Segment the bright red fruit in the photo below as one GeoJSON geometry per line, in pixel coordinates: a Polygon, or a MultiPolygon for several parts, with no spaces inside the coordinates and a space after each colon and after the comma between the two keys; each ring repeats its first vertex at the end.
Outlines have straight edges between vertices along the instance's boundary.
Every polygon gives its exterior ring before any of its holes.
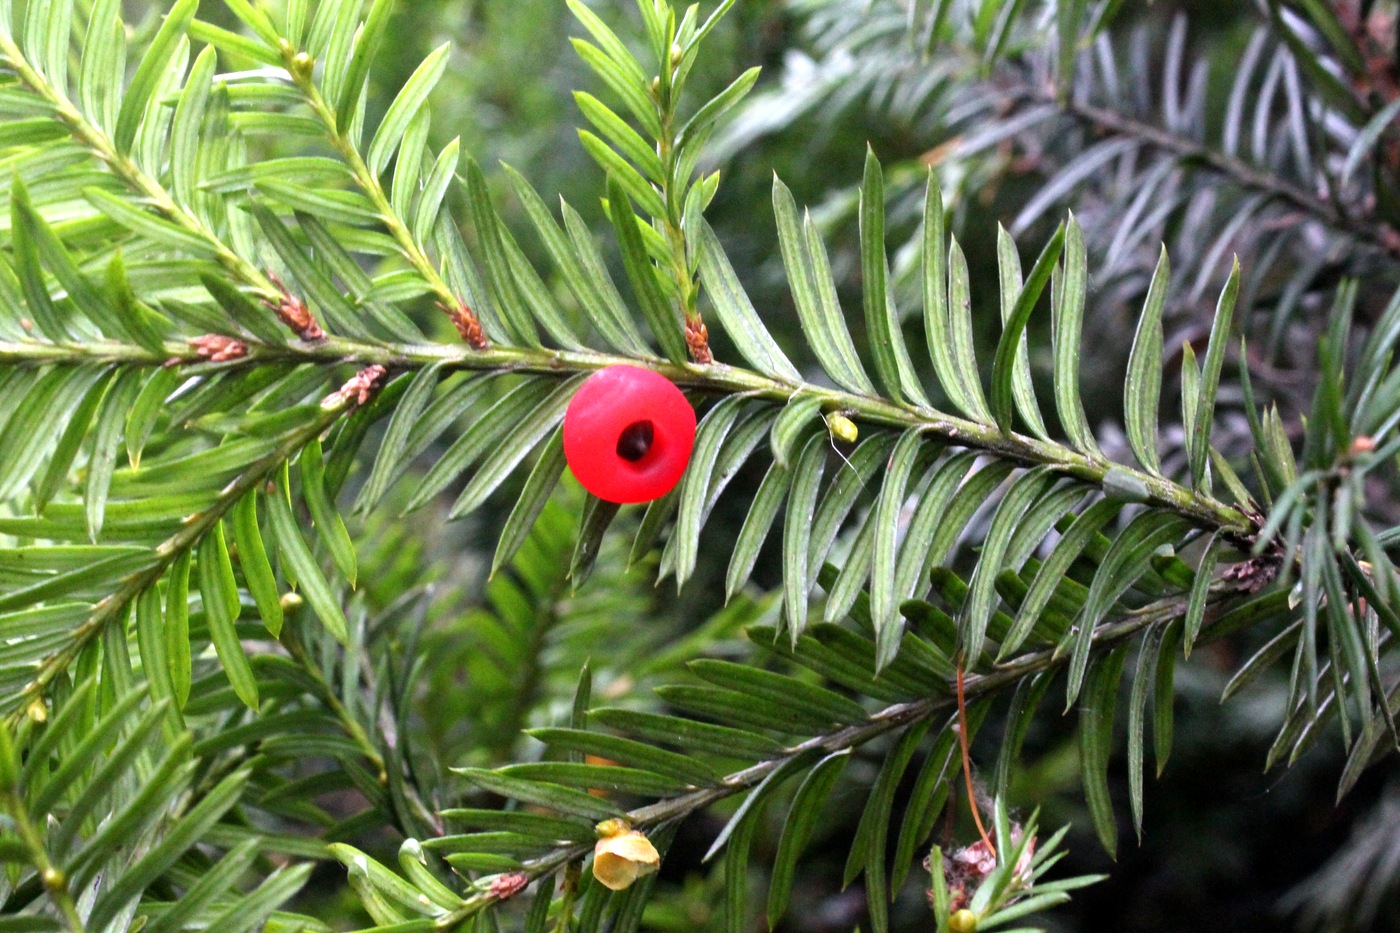
{"type": "Polygon", "coordinates": [[[654,371],[619,364],[598,371],[583,382],[568,405],[563,424],[563,438],[565,457],[576,478],[588,491],[603,500],[621,504],[649,501],[669,493],[685,472],[695,442],[696,414],[676,385],[654,371]]]}

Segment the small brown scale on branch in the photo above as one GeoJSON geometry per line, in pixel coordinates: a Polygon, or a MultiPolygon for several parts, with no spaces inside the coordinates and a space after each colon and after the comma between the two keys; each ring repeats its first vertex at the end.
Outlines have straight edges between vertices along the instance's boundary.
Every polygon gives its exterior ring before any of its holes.
{"type": "Polygon", "coordinates": [[[1233,565],[1224,571],[1221,578],[1224,582],[1237,586],[1242,592],[1251,595],[1260,591],[1277,577],[1282,565],[1283,551],[1281,545],[1276,541],[1271,543],[1265,553],[1233,565]]]}
{"type": "Polygon", "coordinates": [[[490,348],[490,344],[478,317],[465,302],[458,301],[453,308],[439,301],[437,306],[448,315],[459,334],[466,343],[475,350],[483,351],[490,348]]]}
{"type": "Polygon", "coordinates": [[[280,321],[292,330],[304,341],[313,342],[325,339],[325,333],[310,311],[305,302],[290,292],[278,277],[270,271],[265,274],[281,293],[280,301],[265,300],[264,304],[276,314],[280,321]]]}
{"type": "Polygon", "coordinates": [[[708,364],[713,362],[713,356],[708,343],[708,331],[703,321],[698,315],[687,320],[685,328],[686,344],[692,360],[698,364],[708,364]]]}
{"type": "Polygon", "coordinates": [[[322,408],[330,408],[340,404],[351,403],[358,408],[365,405],[382,385],[387,375],[387,369],[383,365],[374,364],[359,371],[338,390],[325,398],[322,402],[322,408]]]}
{"type": "Polygon", "coordinates": [[[243,358],[249,353],[249,347],[241,340],[220,334],[207,334],[188,339],[187,344],[195,350],[200,357],[215,363],[227,362],[243,358]]]}
{"type": "Polygon", "coordinates": [[[528,875],[522,872],[516,872],[496,876],[490,883],[489,892],[491,896],[501,901],[508,900],[517,895],[528,886],[529,880],[528,875]]]}

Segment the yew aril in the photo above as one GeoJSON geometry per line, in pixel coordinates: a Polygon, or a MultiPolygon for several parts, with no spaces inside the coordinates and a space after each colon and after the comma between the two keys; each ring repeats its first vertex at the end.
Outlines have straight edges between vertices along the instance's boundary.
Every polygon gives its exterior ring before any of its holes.
{"type": "Polygon", "coordinates": [[[618,364],[596,372],[582,383],[567,407],[563,425],[564,452],[570,468],[580,483],[599,499],[621,504],[651,501],[668,493],[684,474],[694,446],[696,419],[693,409],[677,386],[653,370],[618,364]]]}

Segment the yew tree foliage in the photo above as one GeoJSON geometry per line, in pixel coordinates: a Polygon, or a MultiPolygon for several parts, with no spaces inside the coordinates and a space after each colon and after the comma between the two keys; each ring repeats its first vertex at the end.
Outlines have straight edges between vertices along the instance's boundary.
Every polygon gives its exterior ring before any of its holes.
{"type": "MultiPolygon", "coordinates": [[[[1287,685],[1266,767],[1289,763],[1320,741],[1345,747],[1340,793],[1396,746],[1400,423],[1400,300],[1376,300],[1400,254],[1393,3],[1261,2],[1234,68],[1191,62],[1186,25],[1129,19],[1115,0],[807,0],[790,4],[806,52],[759,92],[757,67],[692,90],[731,1],[681,9],[653,0],[615,22],[575,0],[573,48],[592,76],[575,94],[599,201],[578,208],[535,191],[529,166],[481,166],[457,139],[436,149],[431,101],[452,49],[434,50],[380,108],[368,106],[372,72],[389,44],[393,0],[177,1],[131,26],[119,0],[0,0],[0,159],[7,204],[0,241],[0,930],[331,930],[304,891],[313,872],[352,890],[368,925],[384,930],[804,929],[795,887],[836,808],[860,802],[841,881],[864,886],[862,929],[1004,929],[1096,879],[1057,872],[1064,832],[1006,806],[1023,742],[1038,718],[1076,716],[1086,810],[1108,854],[1120,845],[1109,758],[1125,756],[1130,818],[1141,836],[1149,753],[1158,774],[1171,752],[1176,670],[1207,642],[1247,643],[1225,697],[1275,675],[1287,685]],[[761,282],[705,217],[725,183],[714,166],[812,113],[836,114],[856,100],[930,136],[924,158],[883,166],[874,149],[818,218],[775,176],[765,214],[775,274],[761,282]],[[679,487],[645,506],[621,508],[584,494],[568,476],[559,424],[587,374],[618,363],[654,369],[682,388],[701,414],[694,455],[679,487]],[[955,233],[972,200],[1023,175],[1035,186],[988,256],[968,255],[955,233]],[[590,872],[600,828],[644,834],[664,866],[612,891],[590,872]],[[724,609],[683,626],[668,606],[723,575],[724,609]],[[1095,368],[1131,301],[1121,380],[1095,368]],[[987,837],[941,820],[969,809],[969,787],[987,837]],[[687,830],[712,822],[703,865],[687,830]],[[1000,740],[966,747],[991,713],[1000,740]],[[753,573],[772,563],[779,583],[765,592],[753,573]]],[[[1366,924],[1395,883],[1383,839],[1306,904],[1314,921],[1366,924]]]]}

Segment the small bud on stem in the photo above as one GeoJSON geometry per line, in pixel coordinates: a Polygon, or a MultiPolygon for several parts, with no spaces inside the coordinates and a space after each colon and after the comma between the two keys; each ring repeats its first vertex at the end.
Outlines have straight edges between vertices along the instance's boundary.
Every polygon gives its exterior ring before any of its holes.
{"type": "Polygon", "coordinates": [[[496,876],[490,883],[489,892],[492,897],[502,901],[511,899],[527,887],[529,882],[528,876],[523,872],[516,872],[496,876]]]}
{"type": "Polygon", "coordinates": [[[705,365],[713,362],[713,356],[708,343],[708,330],[698,315],[686,321],[686,342],[691,358],[695,363],[705,365]]]}
{"type": "Polygon", "coordinates": [[[217,363],[232,361],[247,356],[249,349],[246,343],[235,338],[217,334],[207,334],[188,339],[187,343],[194,349],[201,358],[217,363]]]}
{"type": "Polygon", "coordinates": [[[485,351],[491,346],[478,317],[465,302],[458,301],[454,306],[450,307],[441,301],[437,306],[447,314],[461,337],[472,349],[485,351]]]}
{"type": "Polygon", "coordinates": [[[295,332],[302,340],[310,342],[324,340],[326,335],[304,302],[298,297],[292,294],[275,274],[268,272],[267,277],[274,284],[281,294],[279,302],[265,301],[265,305],[274,311],[281,322],[295,332]]]}
{"type": "Polygon", "coordinates": [[[325,398],[322,402],[322,408],[333,408],[341,404],[350,403],[357,407],[365,405],[381,385],[387,374],[387,369],[382,365],[374,364],[359,371],[338,390],[325,398]]]}

